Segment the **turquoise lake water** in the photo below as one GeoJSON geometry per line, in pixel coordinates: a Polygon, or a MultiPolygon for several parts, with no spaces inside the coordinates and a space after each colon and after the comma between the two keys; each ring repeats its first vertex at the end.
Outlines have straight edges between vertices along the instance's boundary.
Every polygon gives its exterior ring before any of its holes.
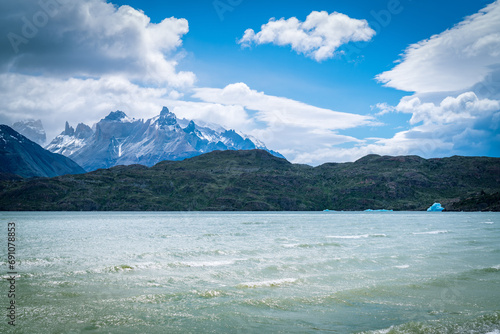
{"type": "Polygon", "coordinates": [[[0,283],[0,300],[3,313],[0,323],[0,332],[31,333],[387,333],[500,333],[500,213],[357,212],[271,213],[217,213],[47,212],[17,213],[2,212],[1,216],[0,251],[3,278],[0,283]],[[10,221],[16,223],[16,330],[8,324],[7,226],[10,221]]]}

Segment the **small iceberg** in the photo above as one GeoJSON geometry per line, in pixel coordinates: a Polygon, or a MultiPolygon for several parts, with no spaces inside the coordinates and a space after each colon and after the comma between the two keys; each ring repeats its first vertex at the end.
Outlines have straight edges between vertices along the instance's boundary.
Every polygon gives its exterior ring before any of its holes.
{"type": "Polygon", "coordinates": [[[383,209],[377,209],[375,210],[371,209],[367,209],[363,211],[368,212],[393,212],[392,208],[391,210],[383,209]]]}
{"type": "Polygon", "coordinates": [[[435,203],[426,210],[429,212],[440,212],[444,210],[444,209],[441,205],[440,203],[435,203]]]}
{"type": "Polygon", "coordinates": [[[327,209],[323,210],[323,212],[335,212],[335,210],[332,210],[327,209]]]}

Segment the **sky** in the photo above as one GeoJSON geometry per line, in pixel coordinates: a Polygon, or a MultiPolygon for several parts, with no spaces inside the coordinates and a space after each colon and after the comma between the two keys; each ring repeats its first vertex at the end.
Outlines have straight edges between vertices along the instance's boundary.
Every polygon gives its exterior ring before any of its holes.
{"type": "Polygon", "coordinates": [[[66,121],[75,126],[80,122],[92,125],[114,110],[122,110],[130,117],[146,119],[158,115],[164,105],[179,117],[215,123],[254,136],[293,162],[317,165],[327,162],[353,161],[368,154],[393,155],[415,155],[432,158],[456,155],[500,157],[500,1],[470,0],[311,0],[307,1],[209,0],[160,1],[138,0],[21,0],[0,2],[0,123],[9,124],[28,118],[42,119],[49,141],[63,130],[66,121]]]}

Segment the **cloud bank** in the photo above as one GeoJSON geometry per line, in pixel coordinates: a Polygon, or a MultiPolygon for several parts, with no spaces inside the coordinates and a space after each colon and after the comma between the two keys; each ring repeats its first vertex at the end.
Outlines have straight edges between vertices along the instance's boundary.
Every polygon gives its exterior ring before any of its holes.
{"type": "MultiPolygon", "coordinates": [[[[352,161],[371,153],[383,155],[417,155],[427,158],[456,155],[500,156],[500,101],[485,99],[480,99],[472,92],[467,92],[455,97],[446,97],[439,103],[424,102],[419,97],[411,96],[403,98],[398,105],[390,108],[390,112],[398,112],[412,114],[410,122],[410,129],[398,132],[391,138],[366,138],[360,141],[350,148],[332,147],[317,148],[311,151],[297,152],[294,160],[305,163],[316,164],[326,161],[352,161]]],[[[380,104],[381,111],[387,110],[389,106],[380,104]]]]}
{"type": "MultiPolygon", "coordinates": [[[[252,89],[243,83],[234,83],[221,89],[213,88],[196,88],[193,96],[205,102],[245,111],[247,115],[246,119],[239,122],[244,130],[265,142],[267,146],[279,151],[292,161],[299,162],[296,158],[299,152],[315,150],[319,147],[330,147],[348,142],[361,142],[354,137],[338,134],[339,130],[372,125],[377,125],[374,119],[369,116],[340,112],[313,106],[294,100],[282,97],[272,96],[252,89]]],[[[314,160],[315,164],[319,160],[314,160]]]]}
{"type": "Polygon", "coordinates": [[[500,1],[496,1],[477,13],[468,17],[452,28],[425,40],[409,46],[404,52],[401,62],[391,70],[384,72],[377,76],[378,80],[387,86],[405,91],[421,93],[453,91],[465,90],[482,81],[494,72],[500,70],[500,1]]]}
{"type": "Polygon", "coordinates": [[[183,87],[193,85],[196,76],[190,72],[176,71],[177,62],[181,54],[177,52],[182,43],[182,36],[189,31],[187,19],[166,18],[159,23],[151,23],[149,17],[142,12],[128,6],[117,7],[103,0],[84,0],[80,1],[56,0],[24,0],[22,1],[3,1],[0,5],[0,30],[6,38],[2,38],[0,44],[0,69],[5,72],[65,77],[100,77],[104,75],[112,75],[123,76],[131,80],[174,87],[183,87]]]}
{"type": "Polygon", "coordinates": [[[326,129],[335,130],[344,129],[371,124],[373,120],[368,116],[339,112],[312,106],[301,102],[286,98],[267,95],[265,93],[250,89],[246,84],[240,82],[228,85],[222,89],[214,88],[196,88],[194,96],[206,102],[217,103],[227,105],[240,105],[248,109],[258,111],[255,115],[256,120],[270,124],[279,123],[284,126],[288,126],[319,129],[326,129]]]}
{"type": "Polygon", "coordinates": [[[282,18],[278,20],[271,18],[268,23],[261,26],[261,30],[257,33],[252,29],[247,29],[244,33],[243,37],[237,42],[243,46],[249,46],[253,44],[265,44],[269,43],[281,46],[290,45],[293,50],[300,54],[304,54],[309,57],[319,62],[334,57],[337,50],[341,45],[351,42],[368,41],[375,35],[375,31],[369,27],[368,21],[364,20],[353,19],[344,14],[336,12],[329,14],[325,11],[314,11],[309,14],[303,23],[295,17],[287,19],[282,18]]]}
{"type": "Polygon", "coordinates": [[[0,34],[6,38],[0,39],[0,122],[8,124],[27,118],[42,119],[49,141],[63,129],[64,121],[94,123],[111,111],[121,109],[135,117],[150,117],[158,113],[163,105],[170,105],[192,87],[196,79],[194,73],[176,70],[178,62],[183,56],[182,39],[189,30],[187,19],[170,17],[154,24],[146,14],[129,6],[116,6],[103,0],[23,0],[23,1],[0,1],[0,34]]]}
{"type": "Polygon", "coordinates": [[[30,118],[37,119],[42,119],[47,135],[47,140],[51,140],[64,129],[64,122],[68,121],[74,125],[81,122],[91,125],[112,111],[119,109],[136,118],[149,118],[159,113],[162,105],[169,105],[171,99],[167,88],[145,88],[131,82],[123,77],[113,76],[107,76],[95,79],[70,78],[66,79],[4,73],[0,75],[0,99],[1,103],[0,118],[2,123],[10,125],[16,121],[30,118]]]}
{"type": "Polygon", "coordinates": [[[406,49],[400,62],[391,70],[379,74],[376,79],[389,87],[404,91],[415,92],[415,95],[403,97],[397,105],[393,106],[381,101],[373,108],[379,111],[375,114],[378,118],[393,113],[402,113],[411,115],[405,130],[397,132],[390,138],[365,138],[362,143],[350,148],[336,148],[300,154],[297,159],[305,161],[315,161],[319,155],[326,159],[335,158],[350,161],[370,153],[393,155],[415,154],[426,158],[455,155],[477,155],[500,156],[500,86],[497,81],[500,70],[500,1],[495,1],[477,13],[466,18],[461,22],[448,30],[412,45],[406,49]]]}

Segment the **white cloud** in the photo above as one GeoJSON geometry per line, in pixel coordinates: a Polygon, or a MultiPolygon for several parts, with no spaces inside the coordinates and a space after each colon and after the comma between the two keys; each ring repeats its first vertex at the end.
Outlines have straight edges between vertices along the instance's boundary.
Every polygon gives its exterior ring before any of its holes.
{"type": "Polygon", "coordinates": [[[404,97],[396,107],[382,105],[387,111],[413,114],[410,122],[411,128],[397,133],[391,138],[368,138],[351,148],[341,148],[337,147],[325,148],[319,148],[309,151],[297,152],[293,161],[305,163],[317,164],[327,161],[352,161],[371,153],[383,155],[417,155],[427,158],[439,156],[462,155],[500,155],[500,101],[485,99],[480,99],[472,92],[466,92],[456,97],[450,96],[437,103],[422,102],[419,97],[404,97]]]}
{"type": "Polygon", "coordinates": [[[64,122],[68,121],[74,125],[81,122],[91,125],[112,111],[119,109],[136,118],[147,118],[157,115],[163,106],[171,106],[191,88],[195,80],[195,74],[176,70],[177,63],[182,57],[182,38],[189,30],[187,19],[167,18],[158,23],[152,23],[146,14],[129,6],[116,6],[104,0],[24,0],[0,2],[0,34],[5,37],[0,40],[0,122],[11,125],[14,121],[29,118],[42,119],[49,140],[63,130],[64,122]]]}
{"type": "Polygon", "coordinates": [[[442,125],[452,123],[471,121],[480,116],[490,112],[500,110],[500,101],[485,99],[479,100],[475,93],[471,92],[467,92],[455,97],[449,96],[442,100],[440,104],[436,105],[432,103],[423,103],[419,97],[404,97],[394,109],[400,112],[413,114],[409,124],[416,124],[421,122],[425,125],[430,124],[435,124],[442,125]]]}
{"type": "Polygon", "coordinates": [[[68,121],[74,125],[81,122],[91,125],[112,111],[119,109],[136,118],[148,118],[159,114],[163,105],[170,106],[173,102],[173,98],[167,88],[145,88],[132,83],[125,78],[114,76],[102,77],[98,79],[82,79],[74,78],[66,79],[39,77],[16,74],[0,74],[0,100],[2,104],[0,110],[0,123],[11,124],[16,121],[29,118],[42,119],[49,141],[64,129],[64,122],[68,121]]]}
{"type": "Polygon", "coordinates": [[[378,75],[377,79],[388,86],[401,90],[417,92],[415,95],[402,98],[397,106],[392,106],[382,103],[375,105],[381,112],[376,115],[394,112],[411,114],[408,130],[402,131],[387,139],[376,139],[370,144],[343,151],[346,156],[352,158],[365,153],[404,154],[415,154],[426,157],[457,155],[486,155],[500,156],[500,92],[497,78],[500,66],[500,1],[496,1],[452,28],[421,42],[411,45],[406,49],[401,62],[391,70],[378,75]]]}
{"type": "Polygon", "coordinates": [[[376,116],[381,116],[389,113],[395,110],[396,109],[392,106],[391,106],[384,102],[385,103],[377,103],[376,105],[372,106],[371,107],[372,110],[377,110],[375,109],[381,110],[374,115],[376,116]]]}
{"type": "Polygon", "coordinates": [[[245,83],[237,83],[228,85],[222,89],[212,88],[196,88],[193,96],[212,105],[209,109],[217,106],[217,111],[211,118],[215,117],[224,125],[224,118],[232,118],[237,115],[238,122],[232,122],[235,128],[248,133],[263,141],[269,148],[277,150],[291,160],[298,162],[295,158],[297,154],[349,142],[354,143],[360,143],[359,139],[337,133],[340,130],[369,125],[378,125],[372,117],[335,111],[313,106],[287,98],[268,95],[251,89],[245,83]]]}
{"type": "Polygon", "coordinates": [[[340,112],[313,106],[287,98],[268,95],[251,89],[245,83],[237,83],[228,85],[224,89],[214,88],[195,88],[195,93],[193,96],[206,102],[217,103],[227,105],[239,105],[251,110],[258,111],[255,115],[256,120],[270,124],[279,124],[282,126],[303,128],[337,130],[351,128],[359,126],[373,124],[373,119],[368,116],[340,112]]]}
{"type": "Polygon", "coordinates": [[[500,1],[496,1],[479,12],[466,18],[460,23],[452,28],[421,42],[409,46],[404,53],[402,61],[391,70],[378,75],[377,79],[387,86],[406,91],[421,93],[434,92],[457,91],[465,90],[482,81],[500,67],[500,1]]]}
{"type": "Polygon", "coordinates": [[[212,123],[220,125],[227,129],[235,129],[248,132],[254,129],[256,125],[254,121],[243,107],[239,105],[225,105],[217,103],[197,102],[176,100],[178,101],[170,101],[169,109],[175,113],[177,117],[192,120],[201,120],[204,122],[212,123]]]}
{"type": "Polygon", "coordinates": [[[393,144],[403,143],[409,151],[416,152],[423,156],[433,156],[446,154],[471,155],[488,155],[500,149],[498,135],[500,128],[500,101],[485,99],[480,99],[472,92],[466,92],[456,97],[450,96],[446,97],[438,104],[422,102],[419,97],[404,97],[395,108],[397,111],[412,114],[410,122],[414,127],[407,131],[401,132],[399,138],[393,138],[395,142],[388,141],[388,145],[393,144]]]}
{"type": "Polygon", "coordinates": [[[336,12],[329,14],[325,11],[318,12],[314,11],[309,14],[303,23],[294,17],[287,19],[282,18],[278,20],[271,18],[268,23],[261,26],[261,30],[257,33],[252,29],[247,29],[242,38],[237,42],[245,46],[249,46],[253,43],[258,44],[263,44],[270,43],[281,46],[290,45],[293,50],[312,58],[318,61],[322,61],[334,57],[337,50],[341,45],[354,41],[368,41],[375,35],[375,31],[369,27],[368,21],[364,20],[353,19],[344,14],[336,12]]]}
{"type": "Polygon", "coordinates": [[[176,50],[182,45],[182,36],[189,31],[187,19],[167,18],[156,24],[150,22],[150,18],[143,13],[129,6],[117,7],[103,0],[84,0],[80,1],[54,0],[25,0],[12,2],[2,2],[0,13],[0,33],[5,36],[0,43],[0,67],[3,71],[39,74],[48,76],[71,77],[77,76],[90,77],[99,77],[105,75],[117,75],[126,77],[131,80],[154,84],[181,87],[191,86],[195,80],[195,75],[191,72],[178,72],[176,68],[178,60],[183,55],[176,50]]]}

